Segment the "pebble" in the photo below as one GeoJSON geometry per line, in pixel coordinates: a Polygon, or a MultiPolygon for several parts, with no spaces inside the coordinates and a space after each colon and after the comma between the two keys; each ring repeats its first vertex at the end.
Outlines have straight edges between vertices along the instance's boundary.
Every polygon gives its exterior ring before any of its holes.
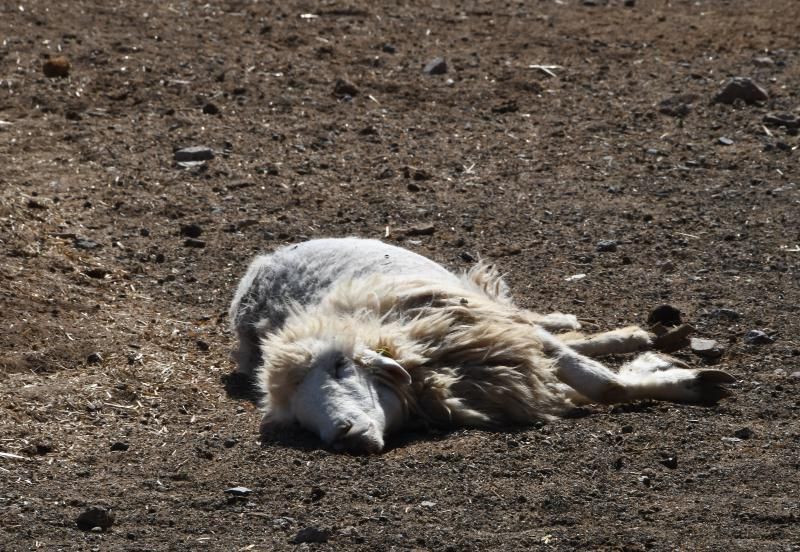
{"type": "Polygon", "coordinates": [[[773,112],[765,115],[763,119],[764,123],[773,126],[783,126],[789,129],[796,129],[800,128],[800,116],[787,113],[781,113],[773,112]]]}
{"type": "Polygon", "coordinates": [[[392,44],[388,43],[384,43],[381,47],[382,52],[390,54],[395,54],[397,51],[397,47],[392,44]]]}
{"type": "Polygon", "coordinates": [[[111,451],[126,451],[128,450],[130,446],[128,443],[122,442],[115,442],[110,447],[111,451]]]}
{"type": "Polygon", "coordinates": [[[96,279],[104,279],[110,272],[103,268],[99,267],[95,267],[87,270],[83,273],[88,277],[96,279]]]}
{"type": "Polygon", "coordinates": [[[207,245],[205,241],[194,238],[187,238],[184,242],[184,246],[188,247],[197,248],[203,248],[207,245]]]}
{"type": "Polygon", "coordinates": [[[744,427],[739,429],[734,432],[734,437],[743,440],[749,439],[754,436],[753,430],[747,427],[744,427]]]}
{"type": "Polygon", "coordinates": [[[761,56],[753,59],[753,64],[757,67],[771,67],[775,65],[775,63],[773,59],[767,56],[761,56]]]}
{"type": "Polygon", "coordinates": [[[76,236],[73,241],[74,247],[78,249],[89,250],[96,249],[102,247],[102,245],[90,239],[78,236],[76,236]]]}
{"type": "Polygon", "coordinates": [[[98,352],[92,352],[87,356],[86,360],[87,364],[99,364],[101,363],[103,359],[100,353],[98,352]]]}
{"type": "Polygon", "coordinates": [[[69,60],[63,56],[56,56],[48,59],[43,63],[42,69],[45,76],[49,78],[65,78],[69,76],[70,68],[71,68],[69,60]]]}
{"type": "Polygon", "coordinates": [[[761,101],[766,101],[769,96],[766,90],[761,87],[748,78],[742,77],[735,77],[729,81],[721,91],[712,99],[716,103],[732,104],[737,100],[742,100],[746,103],[750,104],[761,101]]]}
{"type": "Polygon", "coordinates": [[[668,304],[664,304],[659,306],[652,310],[648,317],[647,322],[648,324],[653,325],[659,323],[667,327],[678,326],[682,323],[680,310],[668,304]]]}
{"type": "Polygon", "coordinates": [[[210,347],[210,346],[206,341],[199,339],[197,340],[196,341],[196,345],[199,351],[205,352],[209,351],[210,347]]]}
{"type": "Polygon", "coordinates": [[[699,97],[694,94],[683,94],[664,99],[658,105],[658,111],[663,114],[674,117],[685,117],[690,113],[699,97]]]}
{"type": "Polygon", "coordinates": [[[204,146],[194,146],[176,150],[174,153],[174,157],[175,161],[180,162],[204,161],[214,159],[214,153],[212,149],[204,146]]]}
{"type": "Polygon", "coordinates": [[[718,138],[717,142],[721,145],[729,146],[734,144],[734,142],[732,139],[723,136],[718,138]]]}
{"type": "Polygon", "coordinates": [[[668,455],[661,459],[659,462],[666,467],[670,469],[675,469],[678,467],[678,463],[677,456],[673,455],[668,455]]]}
{"type": "Polygon", "coordinates": [[[115,519],[113,514],[109,509],[99,506],[91,506],[82,512],[76,519],[76,524],[80,530],[90,531],[98,526],[101,530],[108,530],[113,524],[115,519]]]}
{"type": "Polygon", "coordinates": [[[417,236],[430,235],[434,234],[435,230],[435,226],[432,224],[421,225],[412,227],[406,230],[405,234],[408,236],[417,236]]]}
{"type": "Polygon", "coordinates": [[[330,531],[326,529],[321,529],[313,526],[301,529],[289,542],[292,544],[315,543],[326,543],[330,537],[330,531]]]}
{"type": "Polygon", "coordinates": [[[750,330],[744,337],[744,341],[748,344],[762,345],[763,344],[770,344],[775,342],[775,339],[764,332],[760,330],[750,330]]]}
{"type": "Polygon", "coordinates": [[[346,80],[342,79],[337,79],[334,85],[334,94],[339,97],[346,96],[354,97],[359,94],[359,89],[352,83],[346,80]]]}
{"type": "Polygon", "coordinates": [[[225,493],[235,497],[244,497],[250,495],[252,492],[252,490],[246,487],[240,486],[229,488],[222,491],[225,493]]]}
{"type": "Polygon", "coordinates": [[[188,224],[180,224],[180,235],[186,237],[197,238],[201,235],[203,231],[201,226],[195,223],[188,224]]]}
{"type": "Polygon", "coordinates": [[[420,506],[424,508],[430,509],[436,506],[436,502],[432,501],[421,501],[420,506]]]}
{"type": "Polygon", "coordinates": [[[794,371],[796,372],[792,372],[789,377],[796,380],[800,380],[800,371],[794,371]]]}
{"type": "Polygon", "coordinates": [[[691,338],[690,341],[690,346],[692,351],[699,356],[710,359],[717,358],[723,355],[724,349],[717,341],[709,339],[691,338]]]}
{"type": "Polygon", "coordinates": [[[616,240],[602,240],[597,243],[596,248],[597,252],[613,252],[617,251],[618,243],[616,240]]]}
{"type": "Polygon", "coordinates": [[[715,318],[724,318],[730,320],[736,320],[740,318],[740,313],[732,309],[728,308],[717,308],[711,312],[711,316],[715,318]]]}
{"type": "Polygon", "coordinates": [[[210,115],[216,115],[220,113],[220,109],[219,108],[216,104],[209,102],[204,105],[202,109],[202,113],[210,115]]]}
{"type": "Polygon", "coordinates": [[[429,61],[424,67],[423,72],[428,75],[440,75],[448,73],[448,66],[446,60],[443,58],[438,57],[429,61]]]}

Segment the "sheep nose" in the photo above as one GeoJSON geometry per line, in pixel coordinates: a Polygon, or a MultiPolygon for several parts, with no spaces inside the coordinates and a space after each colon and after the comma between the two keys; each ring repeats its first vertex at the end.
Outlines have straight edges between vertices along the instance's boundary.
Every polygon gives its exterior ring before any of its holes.
{"type": "Polygon", "coordinates": [[[350,430],[343,434],[332,443],[332,447],[336,450],[342,452],[348,452],[352,454],[375,454],[380,452],[383,448],[383,444],[382,440],[371,434],[370,430],[352,431],[352,424],[350,430]]]}

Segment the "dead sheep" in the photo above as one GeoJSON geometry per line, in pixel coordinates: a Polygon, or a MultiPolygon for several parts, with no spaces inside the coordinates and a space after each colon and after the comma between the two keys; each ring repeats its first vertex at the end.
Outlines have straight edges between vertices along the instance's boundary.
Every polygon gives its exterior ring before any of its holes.
{"type": "Polygon", "coordinates": [[[592,357],[645,351],[651,344],[650,334],[634,326],[588,336],[578,332],[580,325],[575,316],[558,313],[542,315],[515,306],[504,281],[493,267],[480,263],[461,276],[416,253],[374,240],[346,238],[313,240],[279,249],[272,254],[256,257],[240,282],[230,309],[231,325],[239,337],[238,371],[252,378],[261,395],[262,431],[298,423],[333,449],[362,453],[380,453],[387,435],[418,421],[435,426],[500,428],[550,419],[585,403],[613,404],[648,399],[693,403],[713,403],[729,394],[724,385],[734,380],[723,371],[690,369],[678,360],[651,352],[641,354],[614,372],[592,357]]]}

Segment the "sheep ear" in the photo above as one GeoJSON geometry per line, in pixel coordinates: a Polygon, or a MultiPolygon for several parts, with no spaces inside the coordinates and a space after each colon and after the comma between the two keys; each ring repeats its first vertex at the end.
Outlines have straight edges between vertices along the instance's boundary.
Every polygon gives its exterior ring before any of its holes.
{"type": "Polygon", "coordinates": [[[413,382],[410,375],[398,362],[391,358],[382,355],[373,350],[367,349],[362,357],[372,366],[380,369],[392,376],[392,378],[402,384],[409,385],[413,382]]]}

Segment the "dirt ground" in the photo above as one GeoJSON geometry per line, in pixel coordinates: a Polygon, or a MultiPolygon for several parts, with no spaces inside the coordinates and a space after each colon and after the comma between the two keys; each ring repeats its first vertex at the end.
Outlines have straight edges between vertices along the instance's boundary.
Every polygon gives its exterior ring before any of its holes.
{"type": "MultiPolygon", "coordinates": [[[[797,0],[483,1],[370,3],[221,1],[117,2],[19,0],[0,4],[0,550],[255,550],[292,549],[415,550],[800,550],[800,190],[796,117],[800,114],[800,54],[797,0]],[[603,329],[645,322],[650,309],[664,302],[678,307],[699,336],[716,340],[725,350],[717,365],[736,376],[735,396],[712,408],[652,403],[587,409],[584,416],[501,433],[466,430],[398,435],[384,454],[365,458],[329,453],[301,434],[261,444],[255,406],[226,384],[234,343],[225,316],[236,283],[253,253],[312,237],[352,235],[381,238],[389,239],[460,270],[482,255],[501,264],[520,304],[539,311],[569,311],[603,329]],[[766,101],[712,103],[728,77],[749,77],[769,92],[766,101]],[[186,167],[176,162],[174,150],[192,146],[212,148],[215,158],[186,167]],[[101,516],[79,529],[76,519],[93,505],[114,516],[113,525],[101,516]],[[775,342],[750,345],[744,338],[750,330],[762,330],[775,342]],[[422,71],[437,56],[446,59],[446,73],[422,71]],[[63,70],[60,54],[70,62],[68,77],[45,77],[63,70]],[[224,492],[238,485],[252,490],[246,497],[224,492]],[[769,113],[788,114],[782,126],[769,113]]],[[[707,362],[686,348],[676,355],[696,367],[707,362]]]]}

